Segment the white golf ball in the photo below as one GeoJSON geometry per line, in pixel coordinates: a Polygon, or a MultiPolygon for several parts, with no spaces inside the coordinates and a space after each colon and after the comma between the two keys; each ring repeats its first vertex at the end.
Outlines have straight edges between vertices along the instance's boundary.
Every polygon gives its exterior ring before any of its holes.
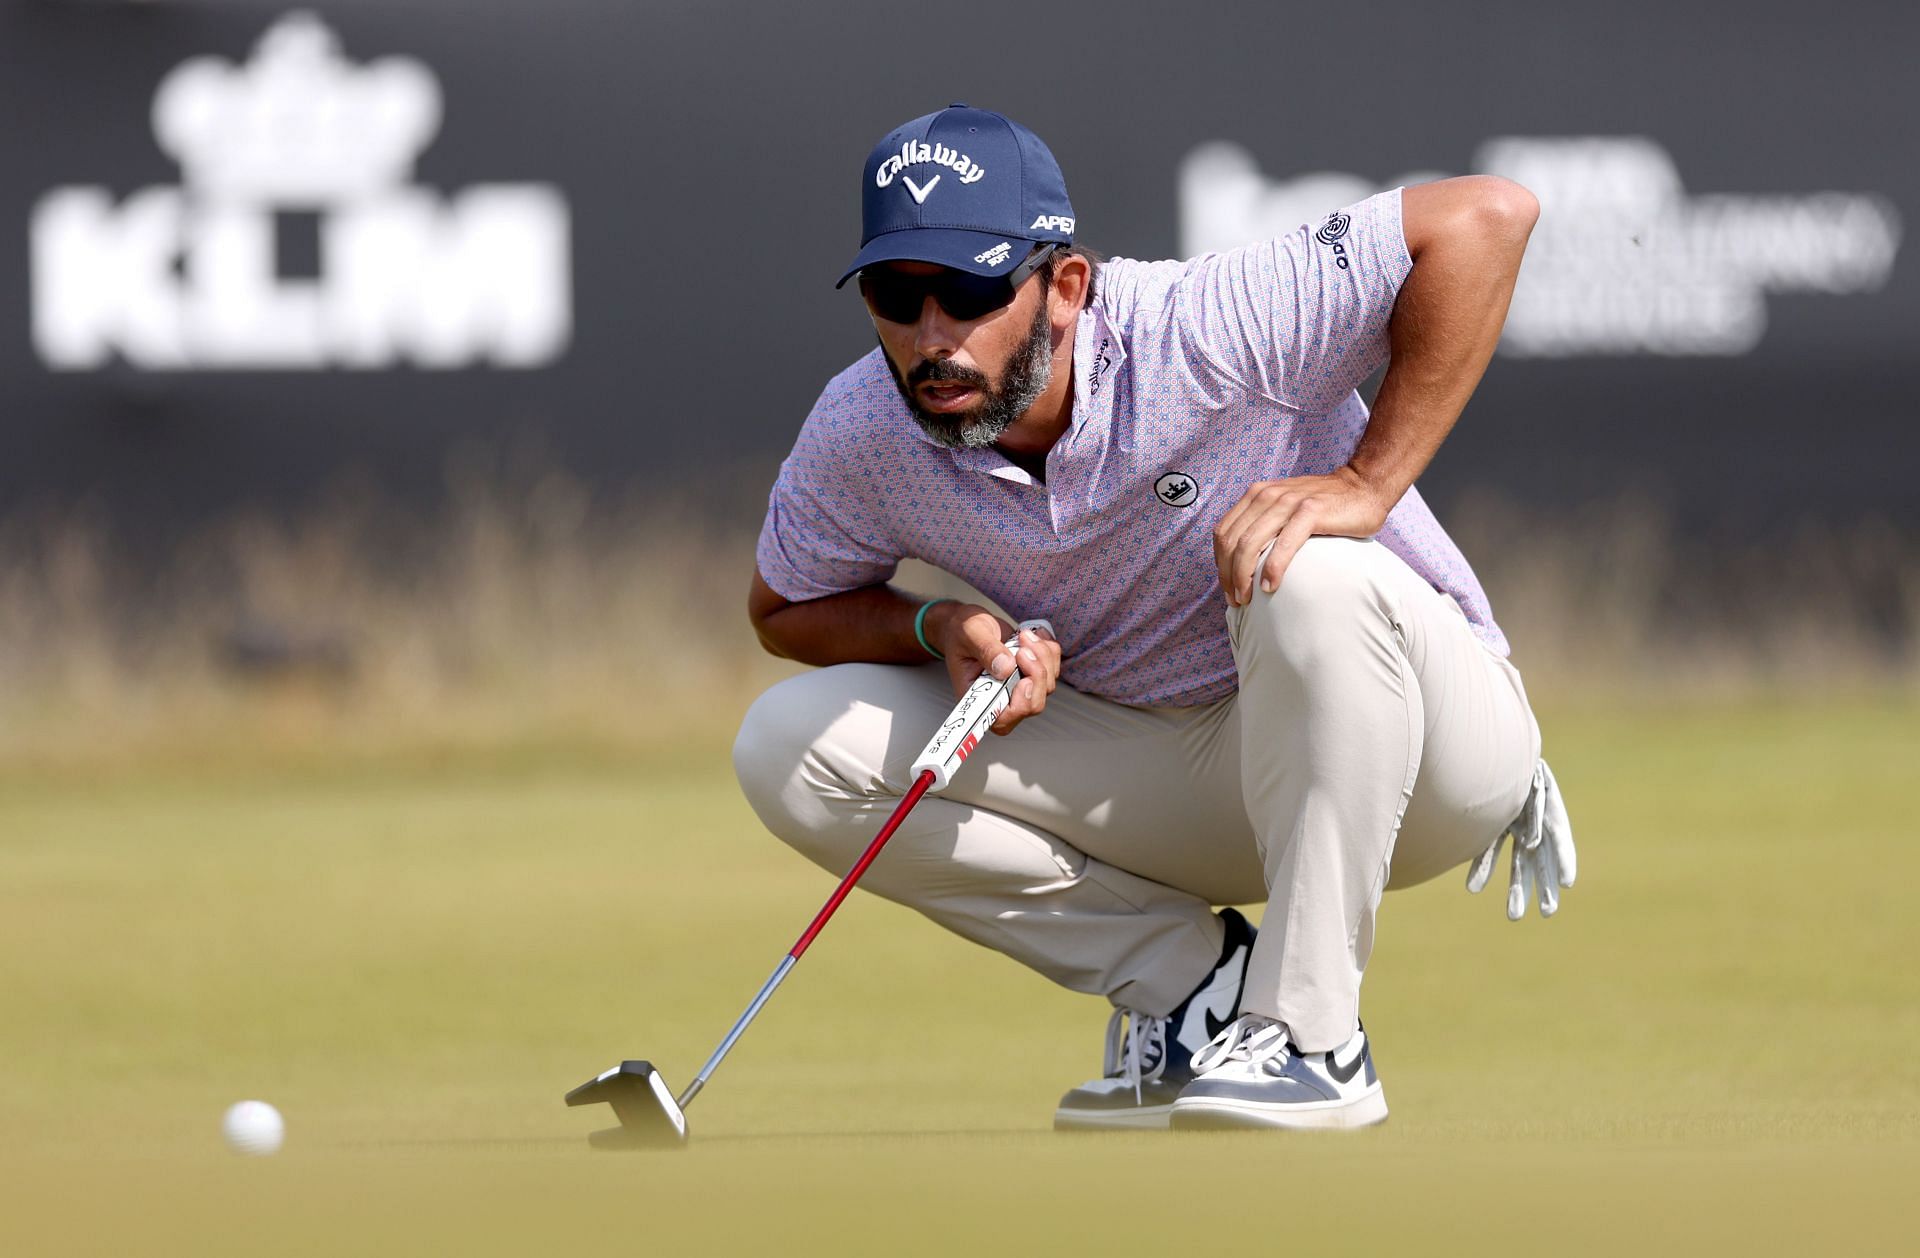
{"type": "Polygon", "coordinates": [[[285,1123],[275,1106],[259,1100],[243,1100],[229,1107],[223,1116],[222,1129],[228,1146],[236,1153],[254,1156],[270,1155],[278,1151],[284,1141],[285,1123]]]}

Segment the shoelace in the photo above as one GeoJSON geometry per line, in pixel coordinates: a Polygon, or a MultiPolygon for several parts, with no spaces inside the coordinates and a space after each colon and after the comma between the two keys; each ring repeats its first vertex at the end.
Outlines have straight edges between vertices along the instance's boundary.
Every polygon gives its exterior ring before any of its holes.
{"type": "Polygon", "coordinates": [[[1238,1018],[1196,1054],[1193,1059],[1193,1071],[1198,1074],[1235,1060],[1257,1063],[1276,1056],[1285,1057],[1290,1051],[1284,1024],[1258,1015],[1246,1014],[1238,1018]]]}
{"type": "Polygon", "coordinates": [[[1103,1064],[1103,1076],[1118,1077],[1132,1084],[1137,1104],[1141,1102],[1144,1081],[1161,1079],[1167,1062],[1167,1019],[1123,1008],[1116,1008],[1109,1020],[1103,1064]],[[1153,1048],[1159,1052],[1150,1070],[1145,1068],[1145,1058],[1153,1048]]]}

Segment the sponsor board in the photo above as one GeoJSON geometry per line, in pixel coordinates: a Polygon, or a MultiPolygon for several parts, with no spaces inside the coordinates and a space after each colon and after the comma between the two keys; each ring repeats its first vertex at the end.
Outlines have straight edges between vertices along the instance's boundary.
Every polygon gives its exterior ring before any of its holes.
{"type": "MultiPolygon", "coordinates": [[[[1471,170],[1510,177],[1534,191],[1543,209],[1529,246],[1500,347],[1505,355],[1548,358],[1600,355],[1744,355],[1758,347],[1767,328],[1767,296],[1788,293],[1848,294],[1878,290],[1890,277],[1901,240],[1901,219],[1889,199],[1873,193],[1818,191],[1788,195],[1688,194],[1672,157],[1657,141],[1644,137],[1500,137],[1481,144],[1471,170]]],[[[1287,233],[1386,188],[1444,177],[1440,172],[1414,172],[1380,184],[1350,173],[1316,173],[1278,180],[1263,174],[1245,148],[1221,141],[1197,148],[1184,160],[1179,177],[1182,251],[1188,257],[1287,233]]]]}
{"type": "Polygon", "coordinates": [[[181,167],[181,185],[142,188],[121,200],[103,186],[59,186],[40,197],[30,223],[32,340],[44,365],[69,372],[102,368],[114,360],[153,370],[381,368],[407,363],[423,368],[538,367],[559,358],[571,336],[570,215],[566,197],[551,184],[481,184],[446,195],[413,182],[413,163],[440,128],[442,97],[433,71],[412,57],[389,57],[358,66],[342,56],[335,34],[312,14],[293,13],[271,25],[243,66],[208,56],[187,60],[164,77],[153,101],[152,121],[157,142],[181,167]],[[314,241],[309,267],[286,267],[287,241],[305,232],[314,241]]]}

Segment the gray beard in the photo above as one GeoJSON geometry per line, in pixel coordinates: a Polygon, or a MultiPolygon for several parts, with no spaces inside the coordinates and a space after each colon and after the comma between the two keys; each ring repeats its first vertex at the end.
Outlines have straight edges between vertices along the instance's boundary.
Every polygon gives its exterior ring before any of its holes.
{"type": "Polygon", "coordinates": [[[997,389],[980,373],[945,360],[922,364],[906,379],[883,349],[882,353],[906,405],[923,431],[938,444],[949,449],[985,448],[994,444],[1044,393],[1051,381],[1052,365],[1051,329],[1045,302],[1040,303],[1027,338],[1012,357],[997,389]],[[978,390],[983,398],[970,410],[959,415],[926,411],[916,401],[913,389],[926,382],[958,382],[978,390]]]}

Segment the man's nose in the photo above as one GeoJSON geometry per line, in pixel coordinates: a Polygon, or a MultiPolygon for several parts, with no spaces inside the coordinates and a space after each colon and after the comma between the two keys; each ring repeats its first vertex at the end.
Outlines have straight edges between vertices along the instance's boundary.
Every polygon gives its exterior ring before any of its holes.
{"type": "Polygon", "coordinates": [[[937,361],[951,357],[957,350],[960,342],[955,321],[951,319],[932,296],[928,295],[924,300],[920,315],[914,326],[914,350],[919,358],[929,361],[937,361]]]}

